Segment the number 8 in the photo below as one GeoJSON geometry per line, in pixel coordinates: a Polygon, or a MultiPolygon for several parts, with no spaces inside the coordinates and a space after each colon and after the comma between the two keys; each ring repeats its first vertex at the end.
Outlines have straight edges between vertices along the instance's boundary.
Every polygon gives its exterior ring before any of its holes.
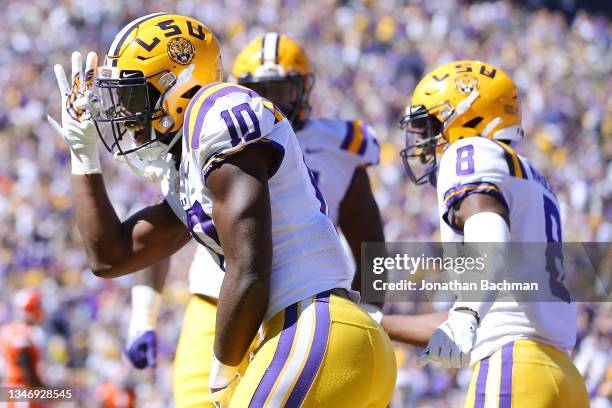
{"type": "Polygon", "coordinates": [[[473,145],[467,145],[461,147],[457,149],[457,155],[456,172],[457,176],[468,175],[474,173],[474,162],[473,158],[474,154],[474,150],[473,145]]]}

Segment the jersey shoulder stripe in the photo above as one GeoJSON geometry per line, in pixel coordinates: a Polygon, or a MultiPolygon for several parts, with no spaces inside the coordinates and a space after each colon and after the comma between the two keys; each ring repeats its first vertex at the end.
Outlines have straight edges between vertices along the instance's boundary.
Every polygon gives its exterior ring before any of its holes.
{"type": "Polygon", "coordinates": [[[504,157],[508,166],[510,176],[523,179],[527,179],[527,174],[523,165],[520,159],[515,151],[508,145],[502,142],[497,141],[493,140],[504,152],[504,157]]]}
{"type": "Polygon", "coordinates": [[[274,124],[275,124],[281,121],[285,118],[284,114],[271,102],[268,100],[264,100],[263,104],[265,108],[269,110],[274,116],[275,120],[274,119],[274,124]]]}
{"type": "Polygon", "coordinates": [[[365,124],[360,120],[346,122],[346,134],[340,147],[343,149],[355,154],[363,155],[365,152],[368,144],[367,131],[365,124]]]}
{"type": "Polygon", "coordinates": [[[444,201],[447,207],[450,207],[454,203],[474,193],[485,193],[493,195],[501,199],[505,202],[505,200],[499,188],[495,184],[487,182],[476,182],[463,184],[451,188],[444,194],[444,201]]]}
{"type": "Polygon", "coordinates": [[[240,85],[225,83],[211,83],[200,90],[194,97],[187,110],[185,117],[185,123],[186,127],[185,132],[186,144],[189,149],[199,149],[199,135],[202,129],[206,115],[217,100],[222,97],[232,93],[244,93],[254,97],[259,96],[253,91],[240,85]]]}

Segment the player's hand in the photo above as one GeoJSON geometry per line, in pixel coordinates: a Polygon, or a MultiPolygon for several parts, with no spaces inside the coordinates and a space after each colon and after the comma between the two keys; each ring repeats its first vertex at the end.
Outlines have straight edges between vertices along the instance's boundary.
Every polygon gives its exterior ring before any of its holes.
{"type": "Polygon", "coordinates": [[[476,340],[477,319],[469,313],[454,311],[450,311],[448,319],[437,328],[433,333],[428,345],[425,350],[417,359],[417,365],[421,367],[432,361],[441,363],[443,367],[448,368],[452,367],[457,368],[468,366],[470,359],[470,355],[476,340]]]}
{"type": "Polygon", "coordinates": [[[239,375],[236,375],[235,379],[223,388],[209,388],[210,392],[209,396],[209,400],[212,401],[217,408],[225,408],[229,407],[233,394],[240,380],[239,375]]]}
{"type": "Polygon", "coordinates": [[[238,371],[238,366],[231,366],[221,363],[213,353],[213,358],[210,369],[209,382],[209,393],[208,400],[214,403],[217,408],[227,408],[231,401],[234,392],[240,380],[240,375],[238,371]]]}
{"type": "Polygon", "coordinates": [[[143,369],[147,367],[155,367],[156,363],[157,340],[155,331],[150,330],[142,332],[130,337],[127,342],[124,351],[125,356],[132,364],[136,369],[143,369]]]}
{"type": "Polygon", "coordinates": [[[93,118],[99,111],[101,105],[99,99],[92,91],[94,76],[97,65],[97,55],[93,52],[88,53],[84,73],[82,59],[80,52],[73,52],[72,57],[72,71],[71,84],[68,83],[64,69],[61,65],[55,64],[54,69],[61,96],[62,106],[62,126],[48,114],[47,118],[50,124],[54,129],[64,140],[71,152],[73,174],[92,174],[101,172],[98,149],[98,137],[93,118]]]}

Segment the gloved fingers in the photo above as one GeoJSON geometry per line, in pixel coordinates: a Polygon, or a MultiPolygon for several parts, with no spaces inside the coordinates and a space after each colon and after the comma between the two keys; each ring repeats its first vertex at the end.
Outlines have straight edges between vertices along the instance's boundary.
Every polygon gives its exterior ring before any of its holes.
{"type": "Polygon", "coordinates": [[[77,51],[73,52],[71,57],[72,67],[72,89],[74,93],[82,91],[82,86],[81,81],[83,77],[83,73],[82,58],[81,53],[77,51]]]}
{"type": "Polygon", "coordinates": [[[445,344],[444,346],[440,347],[440,362],[443,366],[447,368],[450,366],[451,360],[451,355],[455,347],[451,344],[445,344]]]}
{"type": "Polygon", "coordinates": [[[429,352],[430,360],[434,362],[440,362],[441,360],[441,348],[439,344],[434,344],[429,346],[429,352]]]}
{"type": "Polygon", "coordinates": [[[93,82],[95,74],[95,71],[97,67],[97,62],[98,58],[96,52],[89,52],[86,59],[85,72],[85,79],[83,82],[83,90],[91,90],[93,86],[93,82]]]}
{"type": "Polygon", "coordinates": [[[474,345],[475,341],[475,336],[470,333],[468,333],[460,338],[458,342],[458,346],[461,350],[461,351],[465,353],[469,353],[472,349],[474,345]]]}
{"type": "Polygon", "coordinates": [[[462,358],[463,354],[459,348],[454,346],[452,348],[451,346],[450,359],[450,366],[454,368],[460,368],[462,365],[462,358]]]}
{"type": "Polygon", "coordinates": [[[63,97],[69,93],[70,89],[63,66],[59,64],[55,64],[57,65],[54,65],[54,70],[61,96],[63,97]]]}
{"type": "Polygon", "coordinates": [[[47,115],[47,119],[49,123],[52,127],[60,136],[64,137],[62,128],[55,119],[54,119],[49,115],[47,115]]]}
{"type": "Polygon", "coordinates": [[[428,350],[425,350],[417,357],[416,362],[417,367],[423,367],[432,361],[428,350]]]}
{"type": "Polygon", "coordinates": [[[469,352],[463,352],[462,350],[460,359],[461,365],[461,367],[465,367],[469,366],[470,361],[471,357],[471,351],[469,352]]]}

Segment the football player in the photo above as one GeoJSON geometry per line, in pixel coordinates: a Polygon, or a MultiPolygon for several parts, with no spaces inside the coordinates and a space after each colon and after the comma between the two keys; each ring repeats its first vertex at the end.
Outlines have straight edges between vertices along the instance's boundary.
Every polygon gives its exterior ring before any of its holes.
{"type": "MultiPolygon", "coordinates": [[[[285,34],[270,32],[256,37],[240,52],[235,61],[232,75],[235,81],[253,90],[279,107],[291,123],[303,152],[305,161],[326,201],[330,218],[344,232],[357,266],[353,287],[359,289],[361,242],[384,242],[381,217],[372,193],[366,167],[378,163],[379,148],[372,129],[359,120],[351,121],[316,118],[310,116],[309,98],[314,82],[314,76],[307,56],[297,42],[285,34]]],[[[173,388],[177,407],[194,406],[207,394],[208,372],[214,337],[216,305],[224,273],[203,246],[198,246],[189,274],[189,290],[193,295],[186,309],[181,335],[175,358],[173,388]]],[[[155,320],[160,301],[159,282],[165,272],[157,269],[150,285],[140,284],[132,289],[133,311],[130,326],[131,335],[127,345],[127,355],[138,368],[154,363],[155,341],[155,320]]],[[[374,318],[381,315],[379,305],[364,304],[374,318]]]]}
{"type": "Polygon", "coordinates": [[[205,247],[225,272],[217,306],[214,349],[210,371],[211,399],[221,406],[314,406],[385,406],[391,398],[395,377],[395,361],[390,341],[380,326],[351,300],[352,273],[333,224],[327,215],[327,206],[303,160],[302,153],[290,124],[275,105],[248,88],[219,81],[221,76],[220,46],[212,32],[196,19],[158,12],[133,21],[117,33],[91,91],[96,55],[90,52],[83,75],[80,54],[73,53],[73,85],[69,86],[61,66],[55,67],[63,101],[62,126],[51,120],[70,148],[72,155],[72,182],[76,218],[92,271],[98,276],[111,278],[140,270],[170,256],[192,238],[205,247]],[[108,150],[151,179],[165,176],[169,186],[163,203],[145,208],[120,222],[106,193],[97,150],[98,134],[108,150]],[[262,340],[242,377],[238,370],[260,327],[262,340]]]}
{"type": "MultiPolygon", "coordinates": [[[[437,187],[442,242],[503,243],[493,246],[495,265],[505,265],[510,262],[503,242],[561,242],[561,226],[556,196],[546,180],[538,174],[529,161],[515,152],[513,146],[522,139],[520,102],[517,88],[509,76],[499,68],[479,61],[457,61],[438,67],[424,77],[417,86],[401,123],[406,132],[406,147],[401,153],[409,176],[417,185],[432,181],[437,187]]],[[[576,335],[576,305],[567,299],[556,302],[485,301],[457,301],[450,310],[446,321],[435,330],[419,363],[438,362],[447,367],[473,366],[473,375],[465,407],[588,407],[588,399],[582,379],[569,357],[576,335]]],[[[533,272],[548,283],[549,273],[542,262],[533,272]]],[[[551,274],[550,285],[560,284],[551,274]]]]}
{"type": "MultiPolygon", "coordinates": [[[[43,334],[40,325],[44,316],[44,312],[39,291],[34,290],[22,289],[14,297],[14,308],[17,318],[12,322],[0,328],[0,351],[4,361],[5,369],[2,387],[44,387],[39,368],[40,356],[39,350],[43,343],[43,334]]],[[[34,408],[42,406],[35,402],[22,402],[18,403],[7,403],[8,408],[20,406],[34,408]]]]}

